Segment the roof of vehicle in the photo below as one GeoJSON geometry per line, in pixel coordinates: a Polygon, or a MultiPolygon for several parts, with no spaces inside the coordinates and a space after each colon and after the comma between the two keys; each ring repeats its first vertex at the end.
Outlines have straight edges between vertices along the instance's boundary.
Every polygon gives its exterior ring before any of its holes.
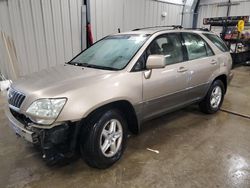
{"type": "Polygon", "coordinates": [[[143,34],[148,35],[146,34],[151,35],[158,32],[165,31],[173,32],[176,31],[185,31],[199,33],[211,33],[211,31],[210,31],[205,28],[200,28],[194,29],[190,28],[183,28],[180,26],[156,26],[154,27],[150,27],[134,29],[134,30],[126,32],[118,33],[115,35],[128,34],[136,34],[140,35],[143,34]]]}

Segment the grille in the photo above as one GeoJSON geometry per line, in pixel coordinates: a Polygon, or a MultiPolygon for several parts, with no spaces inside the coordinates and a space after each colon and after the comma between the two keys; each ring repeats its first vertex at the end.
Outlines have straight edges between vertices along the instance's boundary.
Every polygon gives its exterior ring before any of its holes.
{"type": "Polygon", "coordinates": [[[20,107],[23,102],[25,98],[25,97],[26,96],[21,93],[12,89],[12,88],[9,89],[8,100],[9,104],[17,108],[21,108],[20,107]]]}

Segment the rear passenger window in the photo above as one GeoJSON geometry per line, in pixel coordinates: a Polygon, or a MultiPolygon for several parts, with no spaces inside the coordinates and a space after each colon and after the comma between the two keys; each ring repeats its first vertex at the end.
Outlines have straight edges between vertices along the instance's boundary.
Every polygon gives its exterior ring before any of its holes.
{"type": "Polygon", "coordinates": [[[183,52],[182,48],[180,35],[175,33],[171,33],[169,34],[165,34],[161,36],[160,36],[153,41],[152,42],[147,49],[146,54],[147,52],[147,56],[152,55],[164,55],[166,59],[166,65],[175,63],[182,62],[184,58],[183,57],[183,52]]]}
{"type": "Polygon", "coordinates": [[[189,60],[197,59],[200,58],[209,56],[214,55],[211,49],[208,45],[199,35],[190,33],[183,33],[183,36],[186,48],[187,48],[188,56],[189,60]]]}
{"type": "Polygon", "coordinates": [[[229,51],[228,47],[226,45],[220,37],[216,35],[212,34],[203,33],[203,35],[204,35],[215,45],[222,51],[224,52],[229,51]]]}

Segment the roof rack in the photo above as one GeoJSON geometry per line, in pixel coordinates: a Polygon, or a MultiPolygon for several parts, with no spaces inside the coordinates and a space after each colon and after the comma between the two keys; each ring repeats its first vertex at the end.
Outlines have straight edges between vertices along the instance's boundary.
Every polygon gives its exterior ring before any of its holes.
{"type": "Polygon", "coordinates": [[[151,27],[137,28],[132,30],[132,31],[136,31],[144,29],[160,28],[165,27],[175,29],[180,29],[184,28],[180,25],[169,25],[165,26],[155,26],[151,27]]]}
{"type": "Polygon", "coordinates": [[[208,28],[202,27],[204,28],[184,28],[182,29],[189,30],[193,30],[204,31],[211,32],[208,28]]]}

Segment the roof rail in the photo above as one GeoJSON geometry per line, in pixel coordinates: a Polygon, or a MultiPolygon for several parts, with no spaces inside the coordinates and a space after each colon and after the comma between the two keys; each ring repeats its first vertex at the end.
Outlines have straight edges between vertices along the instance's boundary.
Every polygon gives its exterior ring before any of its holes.
{"type": "Polygon", "coordinates": [[[132,30],[132,31],[136,31],[144,29],[148,29],[157,28],[165,27],[175,29],[180,29],[184,28],[180,25],[167,25],[165,26],[154,26],[150,27],[138,28],[132,30]]]}
{"type": "Polygon", "coordinates": [[[184,28],[182,29],[189,30],[195,30],[204,31],[211,32],[208,28],[202,27],[204,28],[184,28]]]}

